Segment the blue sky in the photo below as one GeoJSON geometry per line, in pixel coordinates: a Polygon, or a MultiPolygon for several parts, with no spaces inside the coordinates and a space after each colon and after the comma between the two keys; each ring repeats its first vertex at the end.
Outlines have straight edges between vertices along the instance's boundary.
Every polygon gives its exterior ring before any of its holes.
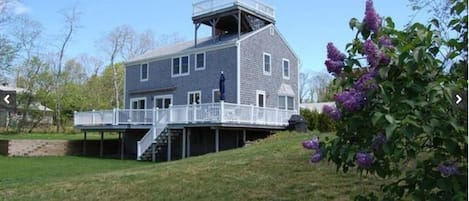
{"type": "MultiPolygon", "coordinates": [[[[81,26],[75,34],[72,42],[67,50],[67,57],[72,58],[84,53],[98,57],[103,56],[96,46],[96,41],[117,26],[126,24],[131,26],[138,32],[142,32],[148,29],[152,29],[156,36],[175,33],[187,40],[193,40],[194,26],[191,19],[193,0],[124,0],[40,0],[23,0],[22,5],[17,8],[17,13],[23,13],[40,22],[45,27],[45,34],[52,36],[56,35],[63,26],[61,11],[76,6],[81,13],[80,22],[81,26]]],[[[306,0],[302,1],[270,0],[262,0],[276,9],[277,27],[300,58],[302,66],[302,71],[325,71],[324,62],[326,55],[325,49],[328,42],[334,42],[339,49],[344,50],[346,44],[355,36],[348,26],[349,19],[355,17],[361,20],[364,14],[365,6],[365,0],[330,0],[326,1],[306,0]]],[[[410,16],[414,13],[408,5],[408,0],[374,0],[375,8],[381,16],[389,16],[393,18],[398,28],[403,27],[410,20],[410,16]]],[[[420,21],[427,20],[421,13],[415,20],[420,21]]],[[[203,33],[198,35],[208,35],[208,28],[203,33]]]]}

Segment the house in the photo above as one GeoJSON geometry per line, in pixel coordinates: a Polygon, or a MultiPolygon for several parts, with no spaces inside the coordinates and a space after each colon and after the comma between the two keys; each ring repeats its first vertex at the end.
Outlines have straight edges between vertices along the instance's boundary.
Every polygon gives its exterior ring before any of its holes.
{"type": "Polygon", "coordinates": [[[3,83],[0,87],[0,127],[3,127],[7,129],[10,127],[14,127],[18,122],[22,120],[23,114],[27,115],[24,123],[27,125],[33,125],[45,127],[52,125],[53,121],[53,110],[37,102],[33,102],[29,107],[28,111],[26,111],[23,104],[19,102],[17,96],[22,94],[26,92],[26,89],[18,87],[9,86],[7,83],[3,83]]]}
{"type": "Polygon", "coordinates": [[[299,59],[275,25],[275,11],[272,7],[257,0],[204,0],[193,5],[194,40],[178,43],[147,52],[126,62],[125,75],[125,110],[102,111],[75,113],[75,125],[84,131],[102,131],[100,125],[110,125],[114,128],[121,126],[124,140],[131,143],[123,143],[128,153],[134,151],[138,159],[147,159],[158,160],[158,156],[168,160],[239,147],[247,140],[267,135],[276,130],[284,130],[292,114],[297,114],[299,109],[298,86],[299,59]],[[212,31],[211,36],[204,38],[198,38],[198,30],[201,25],[210,26],[212,31]],[[135,128],[131,135],[128,128],[135,128]],[[219,90],[223,81],[223,90],[219,90]]]}
{"type": "Polygon", "coordinates": [[[335,102],[319,102],[315,103],[301,103],[300,105],[300,109],[307,109],[313,111],[317,111],[318,113],[322,113],[323,111],[323,107],[327,105],[327,106],[334,107],[335,107],[335,102]]]}

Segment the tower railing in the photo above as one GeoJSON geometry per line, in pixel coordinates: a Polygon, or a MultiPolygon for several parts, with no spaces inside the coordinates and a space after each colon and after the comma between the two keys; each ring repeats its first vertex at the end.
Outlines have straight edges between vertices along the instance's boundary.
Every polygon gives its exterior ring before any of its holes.
{"type": "Polygon", "coordinates": [[[202,15],[208,13],[226,8],[237,5],[245,7],[257,13],[265,15],[271,19],[275,19],[275,10],[273,7],[266,4],[258,0],[203,0],[193,4],[193,17],[195,16],[202,15]]]}

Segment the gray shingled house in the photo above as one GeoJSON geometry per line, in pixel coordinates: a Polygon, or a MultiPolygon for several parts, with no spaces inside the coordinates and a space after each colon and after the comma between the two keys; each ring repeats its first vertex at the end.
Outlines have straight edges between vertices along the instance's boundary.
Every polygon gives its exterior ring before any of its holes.
{"type": "Polygon", "coordinates": [[[84,131],[105,131],[109,129],[123,134],[121,153],[135,154],[138,159],[169,160],[173,158],[180,158],[243,146],[245,141],[270,134],[272,131],[285,129],[289,118],[299,110],[298,85],[299,59],[275,26],[275,13],[273,8],[256,0],[206,0],[193,4],[194,40],[171,45],[147,52],[126,62],[125,77],[125,109],[116,109],[109,111],[80,112],[75,114],[75,125],[84,131]],[[197,33],[201,25],[211,26],[212,32],[210,37],[198,38],[197,33]],[[224,78],[223,100],[220,91],[220,79],[222,73],[224,78]]]}

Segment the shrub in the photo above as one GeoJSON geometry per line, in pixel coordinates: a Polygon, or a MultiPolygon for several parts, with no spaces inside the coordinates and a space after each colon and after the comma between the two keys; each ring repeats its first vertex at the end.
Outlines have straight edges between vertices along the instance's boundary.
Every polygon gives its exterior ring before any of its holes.
{"type": "MultiPolygon", "coordinates": [[[[417,23],[409,25],[405,30],[400,31],[395,29],[391,18],[382,19],[374,10],[372,0],[367,0],[364,21],[352,19],[349,26],[358,32],[355,39],[345,47],[348,55],[343,54],[331,43],[327,45],[327,59],[325,63],[329,72],[336,76],[334,81],[343,90],[334,96],[337,108],[329,108],[328,112],[338,120],[336,138],[320,143],[319,158],[326,158],[336,164],[338,169],[346,172],[352,168],[356,168],[362,173],[372,174],[382,178],[390,178],[389,182],[381,186],[383,192],[381,200],[400,200],[404,198],[423,200],[467,200],[467,162],[468,145],[467,140],[467,111],[453,106],[453,92],[467,90],[467,71],[461,70],[461,66],[467,67],[467,1],[451,0],[452,13],[449,21],[453,38],[447,41],[440,37],[437,29],[439,22],[435,19],[427,26],[417,23]],[[443,66],[442,58],[451,60],[450,66],[443,66]],[[449,54],[441,56],[441,49],[449,50],[449,54]],[[444,68],[451,68],[448,73],[444,68]]],[[[371,193],[365,196],[358,196],[355,200],[375,200],[379,197],[371,193]]]]}
{"type": "Polygon", "coordinates": [[[308,127],[308,129],[312,131],[314,130],[318,130],[321,132],[330,132],[335,131],[336,126],[336,122],[331,119],[328,115],[323,113],[319,113],[318,111],[314,110],[313,111],[308,109],[302,109],[301,108],[300,113],[305,119],[307,123],[308,127]]]}

